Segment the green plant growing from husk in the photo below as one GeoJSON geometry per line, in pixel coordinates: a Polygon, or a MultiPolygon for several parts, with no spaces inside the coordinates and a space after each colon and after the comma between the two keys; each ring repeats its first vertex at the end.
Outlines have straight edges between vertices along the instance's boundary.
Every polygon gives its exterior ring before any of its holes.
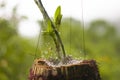
{"type": "Polygon", "coordinates": [[[42,0],[34,0],[37,5],[39,8],[42,14],[46,24],[47,24],[47,29],[44,31],[42,32],[45,34],[51,36],[55,44],[57,53],[57,56],[60,61],[63,62],[66,57],[66,55],[63,43],[62,42],[59,32],[59,30],[61,22],[62,17],[61,10],[61,6],[58,6],[55,12],[53,21],[51,20],[43,5],[41,1],[42,0]]]}
{"type": "Polygon", "coordinates": [[[80,60],[82,61],[77,60],[73,60],[71,57],[67,56],[66,55],[63,43],[62,42],[59,32],[59,30],[61,22],[62,16],[61,12],[61,8],[62,7],[58,6],[55,12],[53,21],[51,20],[43,6],[41,2],[41,0],[35,0],[35,1],[41,12],[44,18],[46,25],[47,23],[47,28],[44,32],[44,34],[47,34],[52,37],[53,40],[56,46],[57,55],[58,59],[49,60],[38,58],[40,59],[35,59],[34,63],[31,68],[30,70],[29,79],[30,80],[75,80],[73,79],[78,80],[101,80],[100,77],[99,72],[97,67],[96,62],[95,60],[80,60]],[[54,61],[59,59],[59,61],[55,62],[54,61]]]}

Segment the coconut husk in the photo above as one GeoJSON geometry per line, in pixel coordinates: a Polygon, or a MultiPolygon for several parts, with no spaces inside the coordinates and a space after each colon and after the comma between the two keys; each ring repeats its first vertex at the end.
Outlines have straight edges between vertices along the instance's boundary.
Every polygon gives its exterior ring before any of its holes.
{"type": "Polygon", "coordinates": [[[68,63],[67,64],[63,64],[59,63],[60,64],[55,64],[50,61],[48,61],[44,59],[36,59],[33,64],[33,65],[30,70],[29,76],[29,80],[101,80],[99,73],[98,67],[96,61],[94,60],[79,60],[81,61],[72,60],[68,63]]]}

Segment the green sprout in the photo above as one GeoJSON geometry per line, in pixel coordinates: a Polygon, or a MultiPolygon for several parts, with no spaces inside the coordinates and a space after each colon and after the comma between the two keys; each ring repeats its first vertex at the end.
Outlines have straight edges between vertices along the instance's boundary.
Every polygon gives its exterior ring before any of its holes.
{"type": "Polygon", "coordinates": [[[58,54],[58,59],[62,61],[63,62],[66,57],[66,55],[63,43],[62,42],[59,32],[59,30],[61,22],[62,17],[61,10],[61,6],[58,6],[55,12],[53,21],[51,20],[44,7],[41,1],[42,0],[34,0],[41,12],[45,21],[46,24],[47,22],[47,27],[46,31],[43,32],[49,34],[52,38],[56,46],[56,50],[58,54]]]}

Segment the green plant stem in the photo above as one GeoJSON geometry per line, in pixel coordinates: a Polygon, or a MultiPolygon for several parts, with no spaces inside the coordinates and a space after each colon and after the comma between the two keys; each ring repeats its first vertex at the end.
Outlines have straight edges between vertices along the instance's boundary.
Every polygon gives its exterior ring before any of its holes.
{"type": "Polygon", "coordinates": [[[55,36],[53,35],[54,36],[51,35],[52,38],[56,46],[56,50],[58,54],[59,55],[57,55],[60,60],[62,59],[60,51],[60,46],[55,36]]]}
{"type": "Polygon", "coordinates": [[[54,31],[58,41],[59,41],[60,44],[62,49],[63,55],[64,60],[65,59],[66,55],[63,43],[62,42],[61,38],[54,24],[48,15],[41,1],[42,0],[34,0],[37,5],[39,8],[42,14],[44,19],[47,23],[49,20],[54,31]]]}

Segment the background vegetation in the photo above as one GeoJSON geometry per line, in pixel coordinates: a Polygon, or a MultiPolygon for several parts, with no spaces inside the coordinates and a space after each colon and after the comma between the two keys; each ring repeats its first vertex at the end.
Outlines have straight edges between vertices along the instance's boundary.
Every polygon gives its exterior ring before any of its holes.
{"type": "MultiPolygon", "coordinates": [[[[8,18],[0,17],[0,80],[27,80],[28,76],[28,73],[33,61],[35,56],[34,56],[37,40],[35,40],[39,38],[30,39],[28,39],[21,37],[18,33],[18,23],[26,17],[20,16],[18,16],[16,12],[16,8],[13,9],[13,14],[8,18]],[[36,41],[36,42],[32,42],[35,41],[36,41]]],[[[85,26],[84,34],[85,40],[85,50],[87,59],[95,59],[98,63],[99,69],[100,67],[100,72],[102,79],[103,80],[119,80],[120,68],[119,70],[120,65],[119,60],[120,62],[120,57],[119,59],[120,53],[120,36],[117,31],[115,25],[111,24],[111,23],[104,20],[97,20],[93,21],[88,25],[85,26]]],[[[84,55],[83,46],[83,29],[82,25],[79,21],[72,18],[66,18],[62,20],[62,24],[60,29],[60,33],[67,53],[73,56],[75,58],[83,59],[84,55]]],[[[43,37],[42,35],[37,55],[37,57],[42,57],[46,58],[56,56],[56,55],[52,53],[55,53],[54,46],[52,39],[48,36],[46,35],[43,37]]],[[[1,4],[0,9],[1,9],[5,6],[1,4]]],[[[41,21],[38,22],[41,24],[41,21]]]]}

